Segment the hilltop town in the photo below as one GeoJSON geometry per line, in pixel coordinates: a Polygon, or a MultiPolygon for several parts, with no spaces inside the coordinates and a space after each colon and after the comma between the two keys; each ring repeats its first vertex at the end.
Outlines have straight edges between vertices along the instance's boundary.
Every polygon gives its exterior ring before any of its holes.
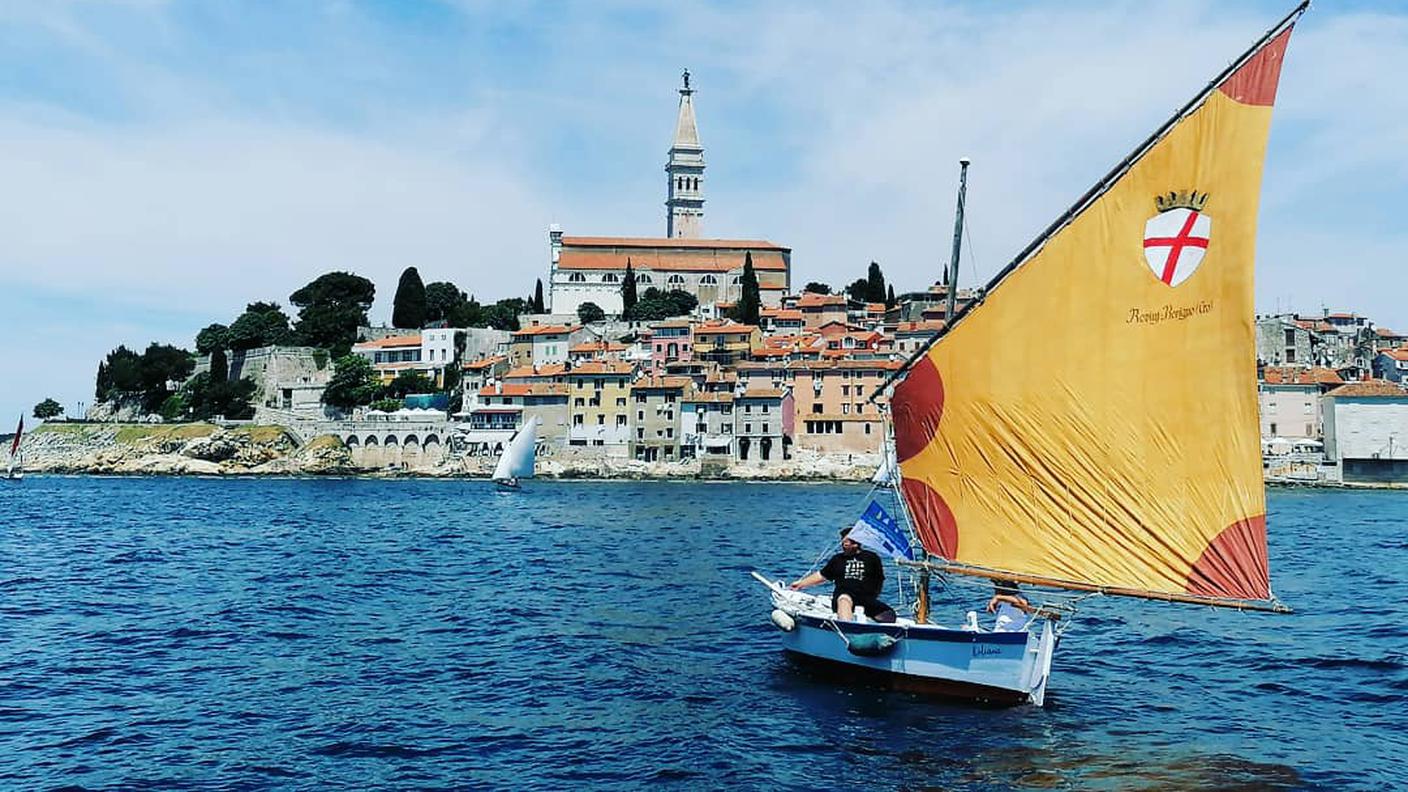
{"type": "MultiPolygon", "coordinates": [[[[278,303],[253,303],[229,325],[211,324],[195,338],[195,352],[153,343],[142,355],[120,346],[100,364],[89,422],[203,425],[180,433],[54,432],[36,439],[35,466],[66,470],[210,472],[414,472],[443,475],[486,473],[517,429],[534,416],[540,421],[539,469],[549,474],[865,478],[878,464],[885,436],[883,383],[982,292],[956,289],[941,279],[921,290],[896,293],[875,261],[846,286],[794,282],[791,248],[771,241],[704,237],[705,161],[687,72],[667,160],[664,236],[646,238],[569,234],[555,224],[547,229],[546,275],[527,296],[482,305],[451,282],[423,283],[416,268],[407,268],[397,285],[390,328],[367,322],[376,286],[352,273],[327,273],[290,295],[296,321],[278,303]],[[117,439],[142,440],[126,450],[117,439]]],[[[1408,483],[1408,340],[1354,313],[1258,316],[1256,325],[1263,455],[1270,480],[1312,483],[1408,483]]],[[[61,409],[48,400],[39,407],[54,417],[61,409]]]]}

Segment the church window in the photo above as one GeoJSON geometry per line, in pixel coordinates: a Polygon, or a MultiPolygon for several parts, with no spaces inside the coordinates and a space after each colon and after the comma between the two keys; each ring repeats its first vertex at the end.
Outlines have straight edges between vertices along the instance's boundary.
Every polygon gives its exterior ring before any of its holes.
{"type": "Polygon", "coordinates": [[[615,283],[619,282],[619,278],[616,274],[612,273],[607,273],[602,276],[602,281],[605,283],[615,283]]]}
{"type": "Polygon", "coordinates": [[[681,275],[673,274],[667,280],[667,284],[671,286],[681,286],[685,284],[685,280],[681,275]]]}
{"type": "Polygon", "coordinates": [[[742,275],[736,275],[731,278],[731,285],[740,285],[742,281],[742,275]]]}
{"type": "Polygon", "coordinates": [[[692,184],[691,189],[698,191],[698,177],[692,179],[692,184]]]}
{"type": "Polygon", "coordinates": [[[701,285],[717,285],[717,278],[713,275],[705,275],[701,277],[700,282],[701,285]]]}
{"type": "Polygon", "coordinates": [[[641,283],[648,284],[653,283],[653,278],[647,273],[636,273],[635,277],[637,284],[641,283]]]}
{"type": "Polygon", "coordinates": [[[579,272],[574,272],[568,275],[568,282],[573,283],[584,283],[586,279],[585,275],[579,272]]]}

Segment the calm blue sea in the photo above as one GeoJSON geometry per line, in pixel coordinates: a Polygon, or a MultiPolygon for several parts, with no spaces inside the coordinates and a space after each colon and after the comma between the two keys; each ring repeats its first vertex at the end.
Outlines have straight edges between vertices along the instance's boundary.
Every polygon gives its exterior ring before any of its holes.
{"type": "Polygon", "coordinates": [[[1408,783],[1408,493],[1275,491],[1271,497],[1273,586],[1299,612],[1287,618],[1111,599],[1088,602],[1061,646],[1046,709],[972,709],[818,678],[794,668],[778,650],[762,590],[746,573],[800,574],[863,503],[865,488],[833,485],[533,482],[518,494],[464,481],[116,479],[34,477],[0,488],[0,788],[630,788],[646,784],[687,788],[1384,789],[1408,783]]]}

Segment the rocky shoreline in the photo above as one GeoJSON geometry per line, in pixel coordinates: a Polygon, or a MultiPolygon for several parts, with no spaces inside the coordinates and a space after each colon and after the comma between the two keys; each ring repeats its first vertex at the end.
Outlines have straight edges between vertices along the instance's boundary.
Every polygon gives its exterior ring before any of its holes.
{"type": "MultiPolygon", "coordinates": [[[[496,460],[489,457],[450,457],[442,461],[407,467],[371,468],[355,464],[350,450],[336,436],[320,435],[302,443],[284,427],[273,425],[219,426],[207,423],[169,424],[112,423],[56,423],[43,425],[25,437],[24,470],[35,473],[113,475],[267,476],[351,476],[385,478],[488,478],[496,460]]],[[[791,460],[761,466],[740,464],[707,468],[697,461],[650,463],[571,449],[539,459],[537,475],[544,478],[591,480],[625,479],[771,481],[868,481],[878,461],[862,454],[843,460],[803,452],[791,460]]]]}

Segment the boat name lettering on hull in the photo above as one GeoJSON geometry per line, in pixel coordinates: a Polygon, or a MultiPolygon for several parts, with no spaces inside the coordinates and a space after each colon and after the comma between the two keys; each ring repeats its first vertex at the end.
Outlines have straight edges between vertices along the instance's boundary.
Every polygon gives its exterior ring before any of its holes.
{"type": "Polygon", "coordinates": [[[1001,654],[1002,650],[1000,646],[990,645],[979,643],[975,643],[972,647],[972,657],[978,657],[995,656],[1001,654]]]}
{"type": "Polygon", "coordinates": [[[1192,304],[1180,306],[1169,304],[1149,309],[1136,307],[1130,308],[1126,320],[1126,324],[1145,325],[1153,325],[1168,321],[1182,321],[1195,316],[1211,313],[1214,303],[1210,300],[1203,300],[1192,304]]]}

